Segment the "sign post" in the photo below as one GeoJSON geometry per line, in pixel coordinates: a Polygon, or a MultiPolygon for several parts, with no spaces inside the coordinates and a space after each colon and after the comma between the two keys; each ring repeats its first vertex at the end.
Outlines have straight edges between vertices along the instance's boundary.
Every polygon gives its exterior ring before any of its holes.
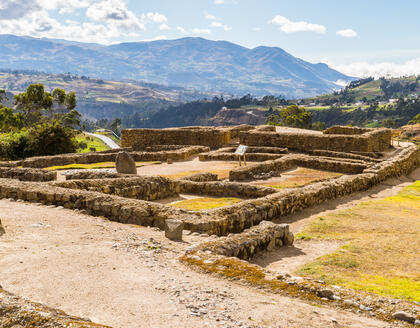
{"type": "Polygon", "coordinates": [[[235,152],[236,155],[238,155],[239,164],[241,167],[241,158],[243,158],[244,164],[246,167],[246,153],[248,146],[243,145],[239,145],[235,152]]]}

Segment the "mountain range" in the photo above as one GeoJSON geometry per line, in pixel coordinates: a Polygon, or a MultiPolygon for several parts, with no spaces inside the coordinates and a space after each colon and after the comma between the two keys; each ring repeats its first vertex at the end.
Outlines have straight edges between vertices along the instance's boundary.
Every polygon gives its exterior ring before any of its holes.
{"type": "Polygon", "coordinates": [[[110,45],[74,42],[54,39],[42,39],[2,34],[0,38],[0,68],[36,70],[51,73],[69,73],[103,79],[118,80],[134,80],[165,85],[192,88],[205,92],[218,92],[239,95],[250,93],[257,96],[270,94],[277,95],[281,94],[289,98],[307,97],[330,92],[341,87],[338,81],[345,82],[353,79],[321,63],[313,64],[295,57],[278,47],[266,47],[262,46],[251,49],[225,41],[213,41],[201,38],[188,38],[142,42],[123,43],[110,45]]]}

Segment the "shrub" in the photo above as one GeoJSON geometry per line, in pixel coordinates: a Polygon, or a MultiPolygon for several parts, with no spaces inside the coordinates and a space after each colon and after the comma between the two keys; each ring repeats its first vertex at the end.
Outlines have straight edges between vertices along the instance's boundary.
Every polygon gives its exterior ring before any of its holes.
{"type": "Polygon", "coordinates": [[[12,132],[0,134],[0,158],[7,160],[14,160],[19,159],[25,157],[26,150],[27,146],[27,130],[23,130],[19,132],[12,132]]]}
{"type": "Polygon", "coordinates": [[[65,127],[59,122],[56,121],[51,123],[44,123],[35,126],[28,130],[28,140],[27,153],[33,156],[42,156],[76,152],[77,144],[74,139],[75,133],[73,130],[65,127]]]}

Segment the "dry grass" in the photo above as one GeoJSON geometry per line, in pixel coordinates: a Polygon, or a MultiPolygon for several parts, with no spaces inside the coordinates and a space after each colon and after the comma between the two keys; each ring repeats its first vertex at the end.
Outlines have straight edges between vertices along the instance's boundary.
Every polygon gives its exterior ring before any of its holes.
{"type": "Polygon", "coordinates": [[[292,188],[304,186],[316,182],[323,181],[338,177],[343,174],[333,172],[323,171],[305,168],[299,168],[291,172],[282,175],[286,178],[277,182],[266,182],[259,184],[262,185],[278,189],[287,188],[292,188]]]}
{"type": "MultiPolygon", "coordinates": [[[[45,168],[45,170],[60,170],[81,169],[94,169],[111,168],[115,168],[115,162],[98,162],[100,163],[82,164],[71,164],[60,166],[53,166],[45,168]]],[[[157,161],[150,161],[148,162],[136,162],[136,166],[138,167],[142,167],[148,165],[161,164],[161,162],[157,161]]]]}
{"type": "Polygon", "coordinates": [[[203,197],[201,198],[197,198],[185,200],[169,204],[174,207],[180,208],[191,211],[198,211],[205,210],[227,206],[232,205],[243,200],[236,198],[217,198],[203,197]]]}
{"type": "Polygon", "coordinates": [[[325,280],[329,283],[409,300],[420,301],[420,180],[406,188],[397,195],[381,200],[366,202],[352,208],[317,218],[301,233],[296,236],[302,239],[327,239],[348,241],[337,252],[321,257],[311,263],[305,265],[297,271],[303,275],[325,280]]]}

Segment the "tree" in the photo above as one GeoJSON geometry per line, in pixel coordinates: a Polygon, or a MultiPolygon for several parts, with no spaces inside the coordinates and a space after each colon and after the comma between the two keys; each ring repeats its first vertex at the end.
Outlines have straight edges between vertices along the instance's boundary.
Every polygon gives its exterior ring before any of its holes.
{"type": "Polygon", "coordinates": [[[24,118],[24,125],[28,127],[48,121],[55,120],[62,122],[65,126],[74,127],[80,123],[80,115],[75,108],[77,103],[75,93],[70,91],[67,95],[64,90],[58,88],[54,89],[52,93],[45,92],[43,84],[30,84],[26,91],[15,96],[15,102],[16,110],[22,114],[24,118]]]}
{"type": "Polygon", "coordinates": [[[308,129],[311,128],[312,122],[312,117],[311,113],[307,112],[304,107],[300,107],[296,105],[292,105],[287,107],[280,110],[280,114],[281,120],[283,125],[288,126],[300,128],[304,128],[308,129]]]}
{"type": "Polygon", "coordinates": [[[18,131],[22,129],[24,124],[24,118],[22,114],[20,113],[15,113],[14,114],[13,109],[6,107],[1,107],[1,104],[0,107],[0,132],[3,132],[18,131]]]}

